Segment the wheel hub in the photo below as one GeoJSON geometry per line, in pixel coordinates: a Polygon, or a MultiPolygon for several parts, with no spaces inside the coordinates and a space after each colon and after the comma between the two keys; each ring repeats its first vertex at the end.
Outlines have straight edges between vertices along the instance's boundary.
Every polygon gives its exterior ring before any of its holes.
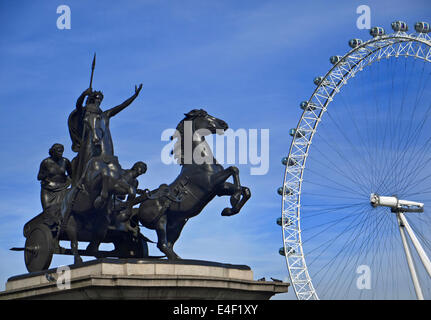
{"type": "Polygon", "coordinates": [[[375,208],[380,206],[392,208],[391,209],[392,212],[424,212],[424,203],[417,202],[408,200],[401,200],[394,196],[381,196],[377,194],[373,193],[370,196],[370,204],[375,208]]]}

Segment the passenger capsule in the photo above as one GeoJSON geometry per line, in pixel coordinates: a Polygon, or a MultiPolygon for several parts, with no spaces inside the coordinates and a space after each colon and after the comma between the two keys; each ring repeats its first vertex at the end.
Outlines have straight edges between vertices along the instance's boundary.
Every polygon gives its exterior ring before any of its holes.
{"type": "Polygon", "coordinates": [[[314,82],[315,85],[320,85],[322,82],[324,78],[321,76],[320,77],[316,77],[313,82],[314,82]]]}
{"type": "MultiPolygon", "coordinates": [[[[276,221],[277,225],[282,226],[282,217],[278,217],[276,221]]],[[[292,224],[289,218],[285,218],[287,219],[286,226],[290,226],[292,224]]]]}
{"type": "Polygon", "coordinates": [[[415,28],[416,32],[421,33],[426,33],[430,32],[430,27],[429,23],[425,22],[418,22],[415,24],[415,28]]]}
{"type": "Polygon", "coordinates": [[[336,56],[331,56],[330,59],[331,64],[335,65],[336,64],[341,61],[342,61],[342,56],[340,56],[334,55],[336,56]]]}
{"type": "MultiPolygon", "coordinates": [[[[290,256],[290,255],[295,253],[295,250],[291,247],[287,247],[287,250],[286,250],[289,256],[290,256]]],[[[283,256],[285,256],[285,252],[284,247],[283,247],[279,249],[279,254],[283,256]]]]}
{"type": "Polygon", "coordinates": [[[297,164],[297,161],[294,159],[290,158],[290,159],[287,157],[283,157],[281,162],[282,162],[283,165],[293,166],[297,164]]]}
{"type": "Polygon", "coordinates": [[[278,217],[276,221],[277,225],[282,226],[282,218],[280,217],[279,218],[278,217]]]}
{"type": "Polygon", "coordinates": [[[355,48],[361,45],[364,42],[360,39],[353,39],[349,40],[349,45],[351,48],[355,48]]]}
{"type": "Polygon", "coordinates": [[[384,29],[381,27],[374,27],[370,29],[370,35],[374,37],[376,37],[383,36],[385,33],[384,29]]]}
{"type": "Polygon", "coordinates": [[[305,111],[311,111],[316,109],[318,107],[313,103],[312,102],[308,103],[307,101],[302,101],[300,104],[300,108],[305,111]]]}
{"type": "Polygon", "coordinates": [[[281,163],[286,166],[286,164],[289,168],[290,167],[294,166],[298,164],[298,160],[297,162],[296,160],[291,158],[290,159],[287,157],[283,157],[285,158],[281,159],[281,163]]]}
{"type": "Polygon", "coordinates": [[[401,21],[395,21],[393,22],[392,22],[391,26],[393,30],[393,31],[398,32],[404,32],[408,31],[408,26],[405,22],[401,21]]]}
{"type": "Polygon", "coordinates": [[[327,86],[329,84],[328,80],[321,76],[319,77],[317,77],[313,80],[314,84],[318,86],[319,85],[327,86]]]}
{"type": "Polygon", "coordinates": [[[289,135],[293,137],[295,136],[296,130],[297,129],[293,128],[289,130],[289,135]]]}
{"type": "Polygon", "coordinates": [[[294,137],[301,138],[305,136],[305,132],[301,130],[298,130],[297,132],[296,128],[293,128],[289,130],[289,132],[290,136],[294,137]]]}
{"type": "MultiPolygon", "coordinates": [[[[293,194],[293,190],[291,188],[287,188],[285,194],[289,196],[293,194]]],[[[283,195],[283,187],[279,187],[277,190],[277,192],[279,195],[283,195]]]]}

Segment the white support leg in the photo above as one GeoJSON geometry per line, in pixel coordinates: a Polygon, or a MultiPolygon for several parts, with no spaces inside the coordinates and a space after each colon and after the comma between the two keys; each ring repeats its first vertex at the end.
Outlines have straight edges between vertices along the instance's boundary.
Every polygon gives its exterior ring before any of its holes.
{"type": "Polygon", "coordinates": [[[404,229],[406,225],[404,225],[401,217],[401,213],[397,213],[397,218],[401,237],[405,252],[407,261],[414,287],[417,297],[418,300],[424,300],[423,294],[420,285],[417,275],[413,260],[411,254],[406,237],[404,229]]]}
{"type": "Polygon", "coordinates": [[[415,235],[412,229],[408,223],[406,218],[405,217],[402,212],[399,212],[399,217],[405,227],[408,234],[411,239],[414,246],[429,276],[431,277],[431,263],[426,253],[415,235]]]}
{"type": "Polygon", "coordinates": [[[429,276],[431,277],[431,263],[427,255],[405,217],[404,212],[424,212],[424,205],[423,203],[406,200],[401,200],[394,196],[383,196],[373,193],[370,196],[370,202],[373,207],[377,207],[382,206],[391,208],[392,212],[396,213],[400,233],[408,265],[418,300],[422,300],[424,299],[413,260],[410,249],[405,232],[406,230],[429,276]]]}

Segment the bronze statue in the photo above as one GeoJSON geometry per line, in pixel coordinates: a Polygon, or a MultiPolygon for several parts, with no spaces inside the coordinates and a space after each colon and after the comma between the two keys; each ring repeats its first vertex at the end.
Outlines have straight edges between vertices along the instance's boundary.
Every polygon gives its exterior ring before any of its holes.
{"type": "Polygon", "coordinates": [[[72,140],[72,150],[79,153],[72,161],[73,171],[73,185],[76,185],[78,179],[82,176],[84,168],[92,157],[103,155],[114,155],[114,149],[111,135],[109,127],[110,119],[131,104],[136,98],[142,88],[142,84],[138,87],[135,86],[135,94],[121,104],[105,111],[100,110],[100,105],[103,99],[103,93],[99,91],[94,91],[90,88],[86,89],[80,96],[77,101],[75,110],[70,114],[68,122],[70,135],[72,140]],[[84,108],[82,103],[87,95],[86,105],[84,108]]]}
{"type": "MultiPolygon", "coordinates": [[[[136,193],[132,186],[120,182],[123,172],[118,159],[114,154],[113,144],[109,126],[110,119],[131,104],[136,98],[142,88],[142,83],[139,87],[135,87],[135,93],[128,99],[118,106],[104,111],[99,108],[104,96],[100,91],[85,90],[78,99],[75,110],[70,114],[68,122],[74,149],[78,151],[78,155],[72,160],[73,174],[73,186],[64,199],[63,215],[75,260],[78,263],[82,261],[78,254],[77,243],[77,229],[80,220],[77,216],[87,216],[91,215],[94,221],[94,238],[87,247],[87,251],[96,253],[100,244],[106,235],[109,222],[109,196],[127,193],[133,199],[136,193]],[[81,106],[85,96],[88,96],[86,106],[81,106]]],[[[123,182],[127,183],[123,178],[123,182]]]]}
{"type": "Polygon", "coordinates": [[[69,160],[63,157],[64,147],[62,144],[56,143],[49,149],[49,157],[45,159],[41,162],[37,179],[41,181],[41,202],[44,213],[46,214],[51,223],[58,222],[59,217],[56,214],[61,203],[66,193],[71,181],[70,177],[72,172],[71,169],[71,164],[69,160]]]}
{"type": "Polygon", "coordinates": [[[41,198],[44,211],[24,225],[24,234],[27,240],[25,248],[13,248],[13,250],[24,250],[27,269],[31,272],[48,268],[53,254],[73,254],[75,265],[82,262],[81,255],[102,256],[111,256],[125,258],[149,258],[147,242],[152,242],[140,233],[139,224],[147,228],[156,230],[158,239],[157,246],[168,259],[179,259],[173,248],[187,220],[199,214],[215,196],[230,196],[231,207],[223,208],[221,216],[230,216],[238,213],[251,196],[250,190],[240,183],[238,168],[231,166],[225,169],[215,159],[204,137],[211,134],[223,134],[228,127],[227,122],[209,115],[205,110],[197,109],[188,112],[178,125],[175,136],[177,140],[173,152],[181,167],[180,175],[169,185],[163,184],[153,191],[139,189],[137,178],[148,170],[146,164],[140,161],[135,163],[131,169],[123,169],[115,155],[110,129],[110,119],[129,106],[138,96],[143,85],[135,86],[134,94],[118,106],[103,111],[100,107],[104,93],[91,89],[95,63],[94,57],[92,67],[90,86],[77,98],[76,107],[68,118],[69,131],[72,142],[72,150],[77,153],[72,162],[63,157],[64,146],[55,143],[50,150],[50,156],[41,163],[38,178],[42,184],[41,198]],[[108,252],[98,250],[101,242],[110,242],[114,244],[115,250],[108,252]],[[78,250],[78,241],[89,241],[87,250],[78,250]],[[62,240],[70,240],[71,249],[62,248],[58,242],[62,240]],[[55,217],[55,223],[48,221],[50,216],[55,217]],[[190,141],[186,140],[189,133],[194,138],[190,141]],[[226,182],[231,176],[234,183],[226,182]],[[201,156],[196,160],[195,153],[201,156]]]}
{"type": "Polygon", "coordinates": [[[228,125],[222,120],[209,115],[205,110],[191,110],[177,126],[178,139],[177,144],[174,148],[176,155],[182,168],[179,176],[169,186],[163,185],[148,194],[148,199],[144,200],[134,212],[143,226],[156,230],[158,238],[157,247],[170,259],[176,259],[180,257],[173,251],[173,246],[178,239],[185,224],[189,218],[198,215],[215,196],[230,196],[231,208],[224,208],[221,215],[230,216],[238,213],[251,195],[249,188],[240,185],[238,168],[231,166],[225,169],[217,161],[213,156],[211,150],[204,137],[199,135],[199,131],[215,134],[228,129],[228,125]],[[194,157],[189,157],[192,163],[186,163],[184,127],[186,120],[191,122],[193,140],[192,151],[198,149],[204,154],[200,155],[210,161],[199,164],[194,157]],[[232,176],[234,184],[225,181],[232,176]]]}
{"type": "Polygon", "coordinates": [[[145,194],[147,190],[138,189],[138,183],[137,177],[143,174],[147,171],[147,166],[144,162],[140,161],[134,164],[131,169],[123,170],[120,180],[117,183],[115,190],[124,190],[116,194],[116,199],[121,201],[126,199],[126,194],[128,194],[127,199],[120,205],[121,209],[126,209],[126,210],[117,215],[116,219],[120,221],[127,221],[130,217],[132,213],[132,205],[133,207],[136,194],[145,194]]]}

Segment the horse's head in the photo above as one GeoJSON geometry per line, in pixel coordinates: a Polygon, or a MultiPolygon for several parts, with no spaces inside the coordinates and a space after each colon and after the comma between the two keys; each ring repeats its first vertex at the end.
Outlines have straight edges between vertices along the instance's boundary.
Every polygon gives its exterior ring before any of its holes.
{"type": "MultiPolygon", "coordinates": [[[[193,121],[193,131],[198,131],[196,130],[204,129],[208,130],[211,134],[223,134],[225,130],[229,128],[226,122],[222,120],[208,114],[205,110],[201,109],[195,109],[185,114],[185,118],[183,121],[193,121]]],[[[201,131],[205,132],[204,130],[201,131]]]]}
{"type": "Polygon", "coordinates": [[[185,148],[184,148],[187,143],[186,139],[191,139],[194,146],[192,147],[194,148],[198,145],[201,147],[202,155],[212,159],[213,157],[211,150],[205,141],[205,136],[212,134],[217,134],[222,135],[229,128],[226,122],[208,114],[204,109],[194,109],[184,115],[185,117],[177,126],[175,134],[170,139],[177,139],[171,154],[174,154],[175,157],[180,164],[185,164],[185,148]]]}

